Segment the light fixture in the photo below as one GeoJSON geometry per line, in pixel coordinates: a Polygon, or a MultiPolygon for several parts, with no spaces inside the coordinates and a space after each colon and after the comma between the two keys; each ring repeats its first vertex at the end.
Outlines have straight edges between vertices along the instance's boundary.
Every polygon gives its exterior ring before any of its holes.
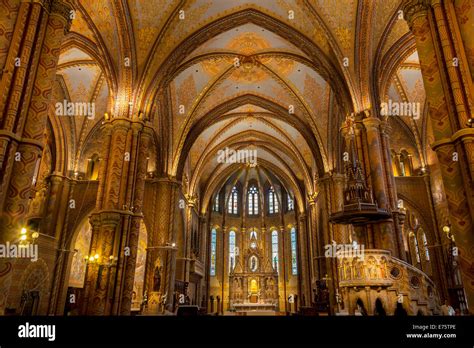
{"type": "Polygon", "coordinates": [[[450,226],[448,225],[446,225],[442,227],[443,231],[443,232],[448,233],[450,232],[450,226]]]}
{"type": "Polygon", "coordinates": [[[472,128],[474,127],[474,120],[473,118],[469,118],[467,122],[467,127],[472,128]]]}
{"type": "Polygon", "coordinates": [[[20,238],[22,241],[26,241],[27,237],[25,233],[23,236],[22,234],[20,238]]]}
{"type": "Polygon", "coordinates": [[[99,259],[99,254],[95,254],[94,257],[94,259],[99,259]]]}
{"type": "Polygon", "coordinates": [[[173,242],[171,245],[173,248],[176,247],[176,243],[173,242]]]}
{"type": "Polygon", "coordinates": [[[32,234],[32,238],[35,239],[37,239],[39,237],[39,233],[37,232],[33,232],[32,234]]]}
{"type": "Polygon", "coordinates": [[[26,235],[27,231],[27,229],[23,227],[22,229],[21,227],[21,231],[20,234],[22,235],[26,235]]]}

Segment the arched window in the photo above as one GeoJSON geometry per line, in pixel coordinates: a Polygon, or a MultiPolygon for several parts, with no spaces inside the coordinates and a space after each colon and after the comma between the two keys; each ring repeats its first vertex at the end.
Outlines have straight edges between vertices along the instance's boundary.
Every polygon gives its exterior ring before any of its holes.
{"type": "Polygon", "coordinates": [[[236,235],[234,231],[230,231],[229,236],[229,272],[230,272],[235,268],[236,256],[236,235]]]}
{"type": "Polygon", "coordinates": [[[219,193],[217,193],[215,197],[213,208],[213,209],[215,212],[219,212],[219,193]]]}
{"type": "Polygon", "coordinates": [[[87,174],[87,178],[90,180],[98,180],[99,166],[99,156],[96,154],[95,154],[90,158],[88,159],[87,174]]]}
{"type": "Polygon", "coordinates": [[[430,261],[430,257],[429,253],[428,244],[427,240],[426,235],[423,230],[419,230],[418,233],[419,234],[421,234],[425,259],[425,261],[430,261]]]}
{"type": "Polygon", "coordinates": [[[275,229],[273,232],[272,230],[272,264],[274,269],[278,272],[279,267],[278,248],[278,233],[275,229]]]}
{"type": "Polygon", "coordinates": [[[399,164],[400,162],[400,176],[406,176],[405,163],[405,159],[404,157],[400,157],[399,164]]]}
{"type": "Polygon", "coordinates": [[[229,199],[228,204],[228,213],[231,214],[238,214],[238,191],[236,186],[235,185],[232,189],[229,199]]]}
{"type": "Polygon", "coordinates": [[[420,263],[421,262],[419,248],[417,239],[414,233],[410,231],[409,235],[412,251],[415,255],[413,255],[412,260],[414,256],[415,258],[416,256],[416,263],[420,263]]]}
{"type": "Polygon", "coordinates": [[[413,237],[415,249],[417,262],[419,263],[421,262],[420,255],[418,240],[417,240],[416,236],[413,237]]]}
{"type": "Polygon", "coordinates": [[[269,214],[279,213],[278,201],[273,187],[270,187],[269,191],[268,192],[268,196],[269,214]]]}
{"type": "Polygon", "coordinates": [[[210,274],[211,276],[215,276],[216,274],[216,254],[217,240],[217,236],[216,229],[213,228],[211,231],[211,253],[210,258],[211,256],[210,265],[210,274]]]}
{"type": "Polygon", "coordinates": [[[36,185],[38,178],[41,162],[41,157],[39,157],[36,161],[34,172],[31,185],[34,186],[36,185]]]}
{"type": "Polygon", "coordinates": [[[296,235],[296,231],[295,227],[292,227],[290,233],[291,253],[291,260],[292,272],[293,276],[298,274],[297,265],[297,252],[296,235]]]}
{"type": "Polygon", "coordinates": [[[258,191],[257,186],[253,185],[249,188],[248,193],[248,214],[251,215],[258,215],[258,191]]]}
{"type": "Polygon", "coordinates": [[[290,194],[287,194],[287,203],[288,211],[293,211],[294,209],[294,202],[290,194]]]}

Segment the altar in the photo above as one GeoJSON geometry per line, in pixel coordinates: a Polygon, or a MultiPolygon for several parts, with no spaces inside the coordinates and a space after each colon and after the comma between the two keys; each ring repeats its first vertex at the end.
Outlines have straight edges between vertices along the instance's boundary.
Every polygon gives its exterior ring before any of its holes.
{"type": "Polygon", "coordinates": [[[277,304],[267,303],[236,303],[233,305],[233,309],[237,312],[262,311],[277,311],[277,304]]]}
{"type": "Polygon", "coordinates": [[[229,276],[229,309],[237,312],[244,311],[260,311],[265,310],[278,311],[278,301],[279,297],[278,288],[278,274],[270,262],[260,258],[258,254],[253,253],[246,258],[243,265],[239,262],[229,276]]]}
{"type": "Polygon", "coordinates": [[[229,279],[229,310],[237,312],[246,312],[279,311],[279,303],[278,268],[277,259],[273,260],[264,252],[263,243],[257,239],[257,233],[252,230],[249,235],[249,239],[245,244],[245,251],[241,253],[237,253],[236,257],[231,260],[229,279]]]}

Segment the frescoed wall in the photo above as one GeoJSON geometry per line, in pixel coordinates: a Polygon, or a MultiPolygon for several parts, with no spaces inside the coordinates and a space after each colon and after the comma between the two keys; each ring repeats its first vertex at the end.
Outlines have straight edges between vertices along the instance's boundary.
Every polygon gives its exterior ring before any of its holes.
{"type": "Polygon", "coordinates": [[[136,263],[134,283],[132,297],[132,310],[139,310],[141,304],[143,300],[143,289],[145,273],[146,258],[147,236],[146,226],[142,221],[140,228],[138,244],[137,259],[136,263]]]}
{"type": "Polygon", "coordinates": [[[69,287],[83,288],[84,284],[85,277],[86,267],[85,257],[88,256],[90,248],[92,229],[87,217],[81,224],[74,244],[74,248],[75,252],[73,256],[70,275],[69,280],[69,287]]]}

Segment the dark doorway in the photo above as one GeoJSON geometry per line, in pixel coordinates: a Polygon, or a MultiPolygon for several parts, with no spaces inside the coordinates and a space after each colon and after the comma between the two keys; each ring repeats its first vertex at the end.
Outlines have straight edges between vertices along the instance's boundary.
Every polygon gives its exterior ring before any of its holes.
{"type": "Polygon", "coordinates": [[[360,299],[359,298],[356,302],[356,304],[360,312],[363,316],[367,316],[368,314],[366,309],[365,308],[363,301],[360,299]]]}
{"type": "Polygon", "coordinates": [[[28,291],[30,292],[25,291],[22,296],[21,315],[25,316],[29,316],[36,315],[38,310],[39,300],[39,291],[28,291]]]}
{"type": "Polygon", "coordinates": [[[383,305],[382,301],[378,298],[377,299],[375,303],[374,315],[377,316],[386,316],[386,312],[383,305]]]}

